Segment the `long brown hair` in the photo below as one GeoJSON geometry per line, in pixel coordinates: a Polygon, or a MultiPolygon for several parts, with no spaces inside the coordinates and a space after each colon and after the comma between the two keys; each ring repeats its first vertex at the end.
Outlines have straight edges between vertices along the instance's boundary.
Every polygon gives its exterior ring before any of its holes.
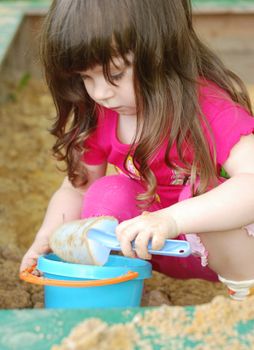
{"type": "Polygon", "coordinates": [[[53,151],[57,158],[67,163],[68,176],[76,187],[86,183],[87,179],[85,171],[81,167],[80,159],[83,148],[84,141],[97,126],[96,106],[87,94],[78,71],[83,71],[98,64],[102,65],[106,79],[110,80],[110,63],[115,56],[121,56],[128,65],[127,54],[133,52],[134,87],[137,107],[137,118],[139,138],[135,138],[132,147],[134,162],[147,186],[147,192],[139,196],[140,200],[153,200],[156,190],[156,179],[149,166],[149,162],[157,149],[167,140],[168,145],[165,157],[166,164],[173,169],[178,167],[169,159],[169,152],[175,142],[181,160],[186,172],[190,174],[193,184],[198,174],[201,180],[196,194],[204,192],[211,183],[218,178],[215,152],[210,151],[204,136],[199,117],[206,121],[200,110],[198,98],[198,85],[201,80],[208,80],[215,83],[225,91],[233,101],[240,104],[251,112],[251,106],[247,91],[240,79],[225,67],[219,58],[199,40],[193,28],[192,19],[191,4],[188,0],[54,0],[44,23],[41,44],[41,55],[47,81],[57,109],[57,116],[51,131],[57,138],[53,151]],[[183,154],[182,147],[186,141],[194,151],[194,161],[189,165],[183,154]],[[134,148],[136,141],[138,145],[134,148]]]}

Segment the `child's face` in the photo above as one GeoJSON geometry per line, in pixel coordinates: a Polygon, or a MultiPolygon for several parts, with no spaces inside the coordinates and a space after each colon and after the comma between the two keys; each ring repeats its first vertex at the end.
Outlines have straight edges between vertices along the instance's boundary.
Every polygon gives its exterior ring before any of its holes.
{"type": "Polygon", "coordinates": [[[117,85],[113,85],[105,79],[102,66],[98,65],[93,68],[80,73],[81,76],[88,94],[97,104],[116,111],[121,115],[136,115],[136,106],[133,79],[133,65],[126,66],[122,58],[115,58],[114,63],[111,63],[110,68],[111,79],[117,85]]]}

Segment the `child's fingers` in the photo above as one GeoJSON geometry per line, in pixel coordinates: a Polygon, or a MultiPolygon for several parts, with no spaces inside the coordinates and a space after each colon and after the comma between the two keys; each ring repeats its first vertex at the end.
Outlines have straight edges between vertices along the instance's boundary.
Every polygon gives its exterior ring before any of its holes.
{"type": "Polygon", "coordinates": [[[135,257],[135,252],[138,257],[145,259],[151,259],[151,255],[148,252],[147,248],[149,240],[152,236],[151,231],[144,227],[142,222],[125,221],[125,225],[121,225],[119,230],[117,226],[116,234],[121,246],[122,251],[125,256],[135,257]],[[135,251],[134,253],[131,242],[135,240],[135,251]]]}
{"type": "Polygon", "coordinates": [[[120,244],[122,252],[124,255],[125,256],[134,258],[136,255],[132,248],[132,246],[131,242],[132,242],[129,237],[123,236],[120,241],[120,244]]]}
{"type": "Polygon", "coordinates": [[[120,223],[116,228],[115,233],[116,231],[116,235],[118,239],[119,241],[120,239],[123,234],[123,232],[126,232],[128,228],[132,226],[133,224],[134,219],[137,219],[135,218],[133,219],[127,220],[120,223]]]}
{"type": "Polygon", "coordinates": [[[130,257],[134,257],[136,256],[134,251],[133,251],[131,242],[134,240],[138,233],[138,232],[133,225],[129,225],[124,227],[127,227],[125,228],[120,230],[116,230],[117,237],[121,247],[122,253],[126,256],[130,257]]]}
{"type": "Polygon", "coordinates": [[[21,263],[20,268],[20,272],[22,272],[28,268],[36,264],[37,262],[37,258],[35,257],[24,257],[21,263]]]}
{"type": "Polygon", "coordinates": [[[153,235],[152,242],[152,249],[154,250],[158,250],[162,249],[165,243],[165,235],[156,233],[153,235]]]}
{"type": "Polygon", "coordinates": [[[152,236],[150,231],[146,230],[146,231],[139,232],[135,240],[135,250],[138,257],[142,259],[151,259],[151,254],[148,253],[148,244],[151,237],[152,236]]]}
{"type": "MultiPolygon", "coordinates": [[[[24,256],[21,262],[19,271],[22,272],[28,268],[32,266],[37,264],[37,259],[38,261],[39,256],[49,253],[51,250],[49,246],[47,240],[46,243],[42,240],[40,240],[37,238],[29,249],[24,256]]],[[[35,274],[37,275],[36,271],[35,274]]]]}
{"type": "MultiPolygon", "coordinates": [[[[132,235],[132,233],[131,233],[133,230],[136,231],[136,234],[143,229],[147,227],[147,223],[146,222],[142,216],[140,216],[121,222],[116,228],[116,235],[119,241],[120,241],[122,236],[128,234],[132,235]]],[[[133,239],[135,238],[134,236],[133,239]]]]}
{"type": "Polygon", "coordinates": [[[32,273],[34,276],[40,277],[44,274],[42,272],[37,269],[34,269],[32,273]]]}

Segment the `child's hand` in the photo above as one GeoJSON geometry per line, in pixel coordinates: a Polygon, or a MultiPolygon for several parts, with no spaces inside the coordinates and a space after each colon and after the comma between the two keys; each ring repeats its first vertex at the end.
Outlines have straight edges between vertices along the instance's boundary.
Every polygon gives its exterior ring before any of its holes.
{"type": "Polygon", "coordinates": [[[37,236],[35,240],[29,249],[24,256],[21,263],[20,268],[20,273],[29,267],[30,267],[36,264],[37,262],[38,257],[49,252],[50,250],[48,239],[44,237],[39,237],[37,236]]]}
{"type": "Polygon", "coordinates": [[[129,220],[127,220],[119,224],[116,229],[116,234],[121,246],[122,251],[125,256],[134,257],[137,255],[139,258],[146,259],[151,259],[151,254],[149,254],[147,248],[149,240],[152,239],[152,249],[157,250],[161,249],[164,245],[165,239],[170,238],[176,238],[179,234],[175,220],[170,216],[160,210],[152,213],[146,212],[142,213],[142,215],[129,220]],[[136,254],[132,249],[131,242],[135,240],[135,246],[136,254]]]}

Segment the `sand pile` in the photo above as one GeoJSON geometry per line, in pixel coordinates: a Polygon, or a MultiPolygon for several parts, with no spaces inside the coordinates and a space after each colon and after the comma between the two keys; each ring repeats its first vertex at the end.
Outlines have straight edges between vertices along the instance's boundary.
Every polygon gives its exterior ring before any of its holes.
{"type": "Polygon", "coordinates": [[[194,310],[190,310],[180,307],[169,307],[165,305],[155,309],[146,311],[145,314],[138,313],[130,322],[123,324],[109,325],[97,318],[89,319],[76,326],[60,345],[53,346],[51,350],[109,350],[114,349],[129,350],[140,349],[144,350],[161,349],[187,350],[191,349],[202,350],[215,350],[220,349],[241,350],[250,349],[254,340],[254,334],[250,329],[246,331],[251,324],[253,330],[254,322],[253,298],[249,298],[242,302],[238,302],[232,301],[223,297],[217,297],[210,303],[197,306],[194,310]]]}

